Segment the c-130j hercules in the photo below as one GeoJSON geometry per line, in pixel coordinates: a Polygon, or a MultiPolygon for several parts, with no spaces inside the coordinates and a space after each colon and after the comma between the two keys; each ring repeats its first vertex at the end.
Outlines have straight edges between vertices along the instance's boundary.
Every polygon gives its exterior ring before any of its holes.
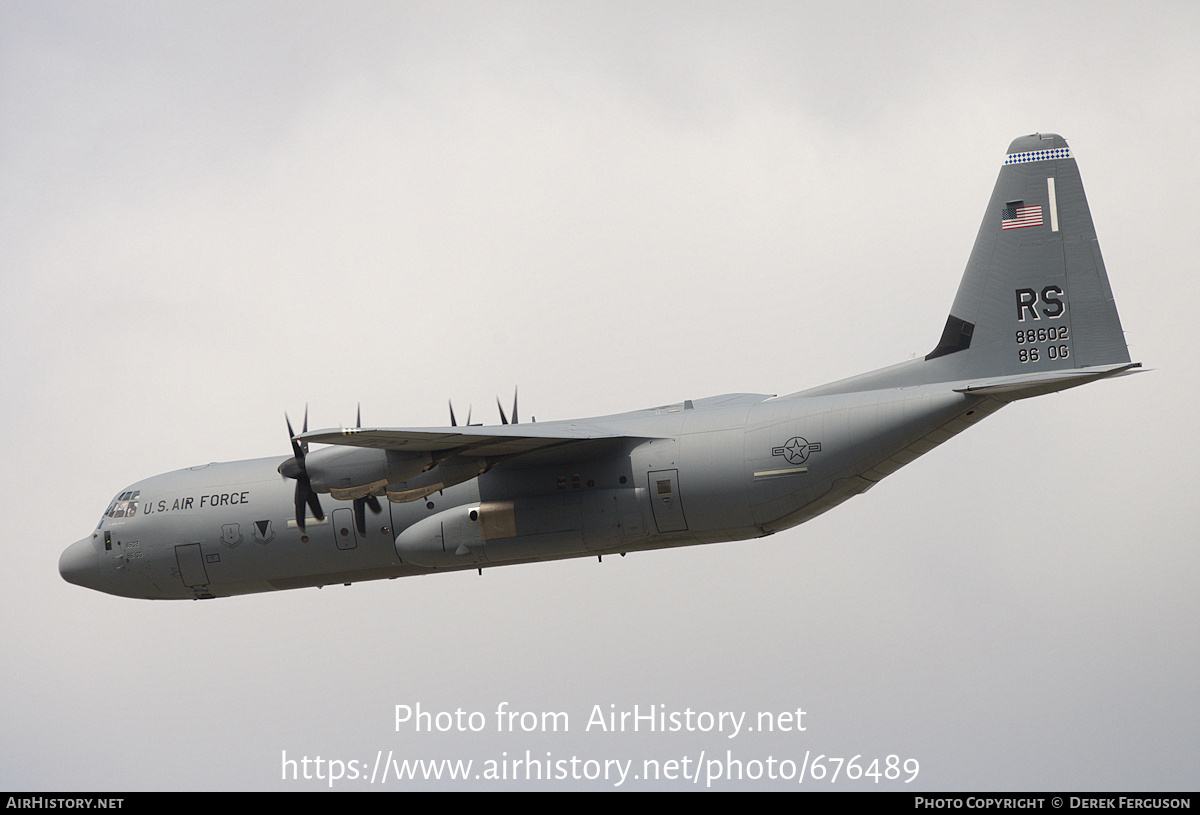
{"type": "Polygon", "coordinates": [[[800,524],[834,507],[1007,404],[1126,372],[1140,365],[1131,363],[1074,157],[1063,137],[1034,133],[1010,144],[941,338],[927,356],[790,395],[730,394],[598,418],[528,424],[513,421],[499,426],[455,425],[431,429],[344,429],[291,432],[292,456],[197,466],[140,481],[119,492],[92,534],[66,548],[59,561],[65,580],[114,595],[155,599],[205,598],[760,537],[800,524]]]}

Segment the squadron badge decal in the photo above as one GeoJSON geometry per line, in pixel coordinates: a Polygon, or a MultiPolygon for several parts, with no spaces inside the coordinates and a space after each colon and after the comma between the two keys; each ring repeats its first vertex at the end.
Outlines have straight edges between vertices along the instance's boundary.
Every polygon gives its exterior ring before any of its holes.
{"type": "Polygon", "coordinates": [[[264,520],[262,521],[256,521],[252,524],[253,530],[253,537],[256,542],[264,545],[269,543],[274,540],[276,535],[270,520],[264,520]]]}
{"type": "Polygon", "coordinates": [[[222,524],[222,532],[221,543],[230,548],[235,548],[242,542],[243,538],[237,523],[222,524]]]}

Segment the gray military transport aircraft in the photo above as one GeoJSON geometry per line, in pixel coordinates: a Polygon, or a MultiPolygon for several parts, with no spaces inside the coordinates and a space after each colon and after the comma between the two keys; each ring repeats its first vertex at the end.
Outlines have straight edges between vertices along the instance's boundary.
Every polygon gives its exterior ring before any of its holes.
{"type": "Polygon", "coordinates": [[[295,433],[288,422],[293,456],[201,465],[139,481],[118,493],[92,534],[68,547],[60,557],[59,571],[68,582],[116,595],[152,599],[197,599],[761,537],[802,523],[839,504],[1009,403],[1124,373],[1140,365],[1131,363],[1074,157],[1063,137],[1036,133],[1011,143],[941,337],[929,355],[791,395],[731,394],[590,419],[519,424],[516,414],[501,426],[457,425],[431,429],[335,429],[295,433]]]}

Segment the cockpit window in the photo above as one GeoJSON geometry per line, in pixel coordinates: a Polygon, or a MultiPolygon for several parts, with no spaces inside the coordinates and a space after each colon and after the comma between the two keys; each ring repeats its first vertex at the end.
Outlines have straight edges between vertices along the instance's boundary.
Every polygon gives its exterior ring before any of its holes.
{"type": "Polygon", "coordinates": [[[137,502],[140,495],[140,490],[125,491],[115,498],[106,512],[103,517],[114,519],[134,517],[137,511],[137,502]]]}

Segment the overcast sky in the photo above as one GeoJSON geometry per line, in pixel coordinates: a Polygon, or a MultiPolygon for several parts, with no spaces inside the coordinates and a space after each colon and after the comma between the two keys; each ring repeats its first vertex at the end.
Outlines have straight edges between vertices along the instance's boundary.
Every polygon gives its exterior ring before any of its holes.
{"type": "MultiPolygon", "coordinates": [[[[1197,478],[1197,156],[1200,10],[1192,3],[517,3],[77,2],[0,2],[0,352],[8,556],[0,590],[0,790],[309,789],[325,783],[282,781],[282,755],[372,763],[379,751],[409,758],[670,759],[828,756],[917,759],[918,779],[886,789],[1197,789],[1200,745],[1197,478]],[[937,342],[1008,142],[1035,130],[1064,134],[1077,157],[1132,356],[1155,371],[1013,405],[818,520],[763,540],[473,572],[196,602],[150,602],[110,597],[64,583],[56,570],[61,549],[90,532],[111,498],[132,481],[187,465],[289,453],[283,414],[310,411],[310,427],[353,422],[356,403],[371,426],[445,425],[447,398],[486,421],[519,384],[522,414],[549,420],[602,414],[727,392],[788,393],[928,352],[937,342]],[[637,706],[674,711],[806,711],[804,733],[602,733],[584,728],[592,711],[637,706]],[[489,713],[483,733],[397,733],[395,705],[489,713]],[[569,713],[569,733],[496,733],[491,713],[504,701],[512,710],[569,713]]],[[[479,782],[483,789],[611,788],[594,782],[479,782]]],[[[692,788],[687,782],[627,782],[634,789],[692,788]]],[[[763,779],[718,788],[796,787],[763,779]]]]}

